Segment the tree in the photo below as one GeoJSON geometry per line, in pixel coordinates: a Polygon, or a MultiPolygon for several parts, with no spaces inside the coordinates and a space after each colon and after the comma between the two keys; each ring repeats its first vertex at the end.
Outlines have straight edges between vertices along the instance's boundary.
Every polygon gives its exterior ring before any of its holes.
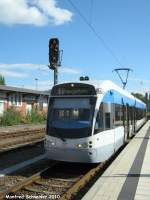
{"type": "Polygon", "coordinates": [[[147,103],[147,99],[146,96],[143,95],[139,93],[132,93],[132,95],[146,103],[147,103]]]}
{"type": "Polygon", "coordinates": [[[132,95],[141,100],[145,103],[147,104],[147,110],[150,111],[150,100],[146,94],[145,96],[139,93],[132,93],[132,95]]]}
{"type": "Polygon", "coordinates": [[[3,77],[0,73],[0,85],[5,85],[5,80],[4,75],[3,77]]]}

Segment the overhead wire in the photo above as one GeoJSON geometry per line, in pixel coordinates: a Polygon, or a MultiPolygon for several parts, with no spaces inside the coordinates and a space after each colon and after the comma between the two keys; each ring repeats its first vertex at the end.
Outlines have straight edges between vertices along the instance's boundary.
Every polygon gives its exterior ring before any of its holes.
{"type": "Polygon", "coordinates": [[[112,50],[107,44],[100,34],[98,33],[94,27],[87,19],[83,14],[78,8],[72,1],[73,0],[67,0],[76,11],[82,19],[87,25],[91,30],[97,38],[103,45],[104,47],[116,61],[116,63],[120,65],[121,66],[123,66],[120,61],[119,59],[112,50]]]}
{"type": "Polygon", "coordinates": [[[90,0],[90,17],[89,21],[90,19],[90,24],[92,24],[93,16],[93,8],[94,0],[90,0]]]}

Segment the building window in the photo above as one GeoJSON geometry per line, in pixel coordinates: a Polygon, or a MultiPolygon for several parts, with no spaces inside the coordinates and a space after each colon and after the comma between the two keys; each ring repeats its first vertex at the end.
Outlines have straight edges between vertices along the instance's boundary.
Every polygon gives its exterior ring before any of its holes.
{"type": "Polygon", "coordinates": [[[11,94],[9,98],[10,100],[10,105],[13,106],[22,106],[22,95],[20,94],[12,94],[12,96],[11,94]]]}

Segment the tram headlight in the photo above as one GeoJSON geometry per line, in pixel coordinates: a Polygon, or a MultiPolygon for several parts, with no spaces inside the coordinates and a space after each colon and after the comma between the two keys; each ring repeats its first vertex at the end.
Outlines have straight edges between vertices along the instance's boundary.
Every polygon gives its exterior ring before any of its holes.
{"type": "Polygon", "coordinates": [[[82,148],[82,145],[81,144],[77,144],[76,147],[78,148],[82,148]]]}
{"type": "Polygon", "coordinates": [[[48,147],[53,146],[55,146],[55,142],[53,141],[47,141],[46,144],[48,147]]]}
{"type": "Polygon", "coordinates": [[[87,148],[88,146],[88,144],[86,143],[80,143],[75,146],[78,148],[87,148]]]}
{"type": "Polygon", "coordinates": [[[55,146],[55,143],[53,142],[50,143],[52,144],[50,145],[55,146]]]}

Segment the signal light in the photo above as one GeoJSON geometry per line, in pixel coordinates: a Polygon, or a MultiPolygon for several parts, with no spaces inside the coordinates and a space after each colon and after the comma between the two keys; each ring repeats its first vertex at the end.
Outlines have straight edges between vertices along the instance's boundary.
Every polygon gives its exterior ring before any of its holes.
{"type": "Polygon", "coordinates": [[[58,63],[59,57],[59,42],[58,38],[51,38],[49,41],[49,61],[51,68],[53,68],[54,69],[58,63]]]}
{"type": "Polygon", "coordinates": [[[90,79],[89,78],[88,76],[84,76],[86,77],[84,78],[86,81],[90,79]]]}
{"type": "Polygon", "coordinates": [[[80,81],[84,81],[84,77],[82,75],[80,78],[80,81]]]}
{"type": "Polygon", "coordinates": [[[82,75],[80,78],[80,81],[88,81],[89,79],[89,77],[87,76],[83,77],[82,75]]]}

